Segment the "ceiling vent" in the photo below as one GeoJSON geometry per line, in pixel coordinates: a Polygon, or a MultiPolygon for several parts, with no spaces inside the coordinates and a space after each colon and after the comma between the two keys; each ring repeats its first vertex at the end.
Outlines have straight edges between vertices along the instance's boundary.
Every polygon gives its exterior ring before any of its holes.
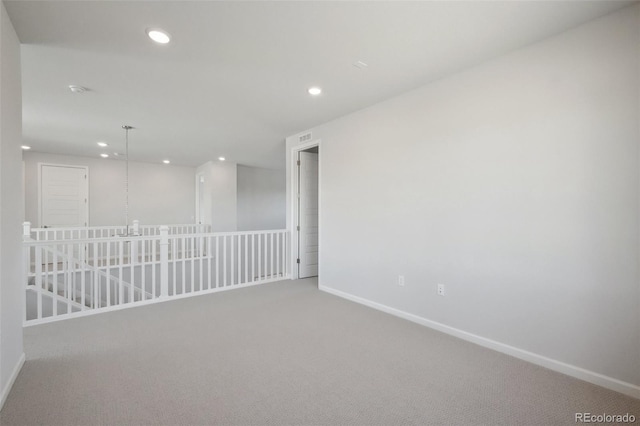
{"type": "Polygon", "coordinates": [[[312,132],[309,132],[299,136],[299,141],[300,143],[305,142],[312,140],[312,132]]]}

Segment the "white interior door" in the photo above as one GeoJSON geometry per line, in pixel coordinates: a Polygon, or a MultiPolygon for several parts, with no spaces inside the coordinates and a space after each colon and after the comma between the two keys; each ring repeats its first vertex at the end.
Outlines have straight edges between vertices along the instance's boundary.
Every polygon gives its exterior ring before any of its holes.
{"type": "Polygon", "coordinates": [[[298,192],[299,190],[298,223],[299,228],[298,232],[299,242],[298,246],[299,270],[299,278],[304,278],[318,275],[318,153],[299,152],[299,180],[298,192]]]}
{"type": "Polygon", "coordinates": [[[197,174],[196,177],[196,224],[203,224],[205,221],[206,212],[205,191],[205,176],[202,174],[197,174]]]}
{"type": "Polygon", "coordinates": [[[88,167],[51,165],[40,164],[40,226],[47,227],[61,227],[88,226],[88,167]]]}

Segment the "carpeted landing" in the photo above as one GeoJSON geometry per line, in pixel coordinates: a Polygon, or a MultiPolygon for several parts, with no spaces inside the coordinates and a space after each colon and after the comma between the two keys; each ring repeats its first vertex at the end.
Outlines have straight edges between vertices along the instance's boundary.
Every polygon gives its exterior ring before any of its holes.
{"type": "Polygon", "coordinates": [[[393,425],[416,424],[554,425],[575,424],[575,412],[618,414],[633,413],[640,420],[640,401],[548,370],[319,291],[315,279],[280,282],[38,326],[25,329],[26,362],[0,415],[1,425],[393,425]]]}

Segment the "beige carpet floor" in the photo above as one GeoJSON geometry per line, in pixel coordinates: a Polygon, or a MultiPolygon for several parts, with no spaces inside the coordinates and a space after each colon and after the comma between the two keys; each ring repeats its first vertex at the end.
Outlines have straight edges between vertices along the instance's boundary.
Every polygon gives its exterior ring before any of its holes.
{"type": "Polygon", "coordinates": [[[24,335],[27,360],[0,415],[1,425],[362,425],[448,424],[571,425],[576,412],[619,414],[632,413],[640,420],[640,400],[630,398],[449,336],[319,291],[315,279],[296,281],[285,281],[27,328],[24,335]]]}

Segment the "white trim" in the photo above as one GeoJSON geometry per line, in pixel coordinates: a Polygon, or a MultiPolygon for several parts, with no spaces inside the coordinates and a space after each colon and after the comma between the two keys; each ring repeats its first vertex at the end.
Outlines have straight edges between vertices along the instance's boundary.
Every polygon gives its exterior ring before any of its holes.
{"type": "Polygon", "coordinates": [[[24,364],[26,359],[25,353],[23,352],[20,357],[16,365],[15,365],[11,375],[7,383],[3,389],[0,395],[0,409],[1,411],[14,383],[24,364]]]}
{"type": "Polygon", "coordinates": [[[556,360],[483,337],[397,309],[319,284],[319,290],[375,309],[413,322],[461,339],[514,357],[593,384],[640,399],[640,386],[639,386],[556,360]]]}
{"type": "MultiPolygon", "coordinates": [[[[322,181],[322,158],[321,139],[317,139],[297,145],[291,147],[290,154],[290,199],[290,206],[288,206],[291,214],[291,220],[289,225],[290,239],[289,250],[290,248],[290,262],[291,268],[290,273],[291,279],[299,279],[299,270],[296,262],[298,251],[298,233],[297,229],[298,207],[297,197],[298,179],[297,173],[294,172],[297,170],[298,152],[318,146],[318,158],[318,218],[319,236],[323,229],[321,223],[322,217],[321,212],[322,206],[321,201],[322,193],[321,189],[322,181]]],[[[318,252],[320,257],[321,251],[321,241],[320,237],[318,240],[318,252]]],[[[321,265],[319,262],[319,270],[321,265]]]]}
{"type": "Polygon", "coordinates": [[[85,179],[87,202],[86,203],[85,219],[86,227],[90,226],[89,217],[90,201],[89,170],[89,166],[63,164],[47,163],[38,162],[37,165],[37,193],[38,201],[37,199],[38,211],[38,222],[37,227],[39,228],[43,227],[42,220],[42,166],[51,166],[75,168],[84,169],[86,174],[86,179],[85,179]]]}

